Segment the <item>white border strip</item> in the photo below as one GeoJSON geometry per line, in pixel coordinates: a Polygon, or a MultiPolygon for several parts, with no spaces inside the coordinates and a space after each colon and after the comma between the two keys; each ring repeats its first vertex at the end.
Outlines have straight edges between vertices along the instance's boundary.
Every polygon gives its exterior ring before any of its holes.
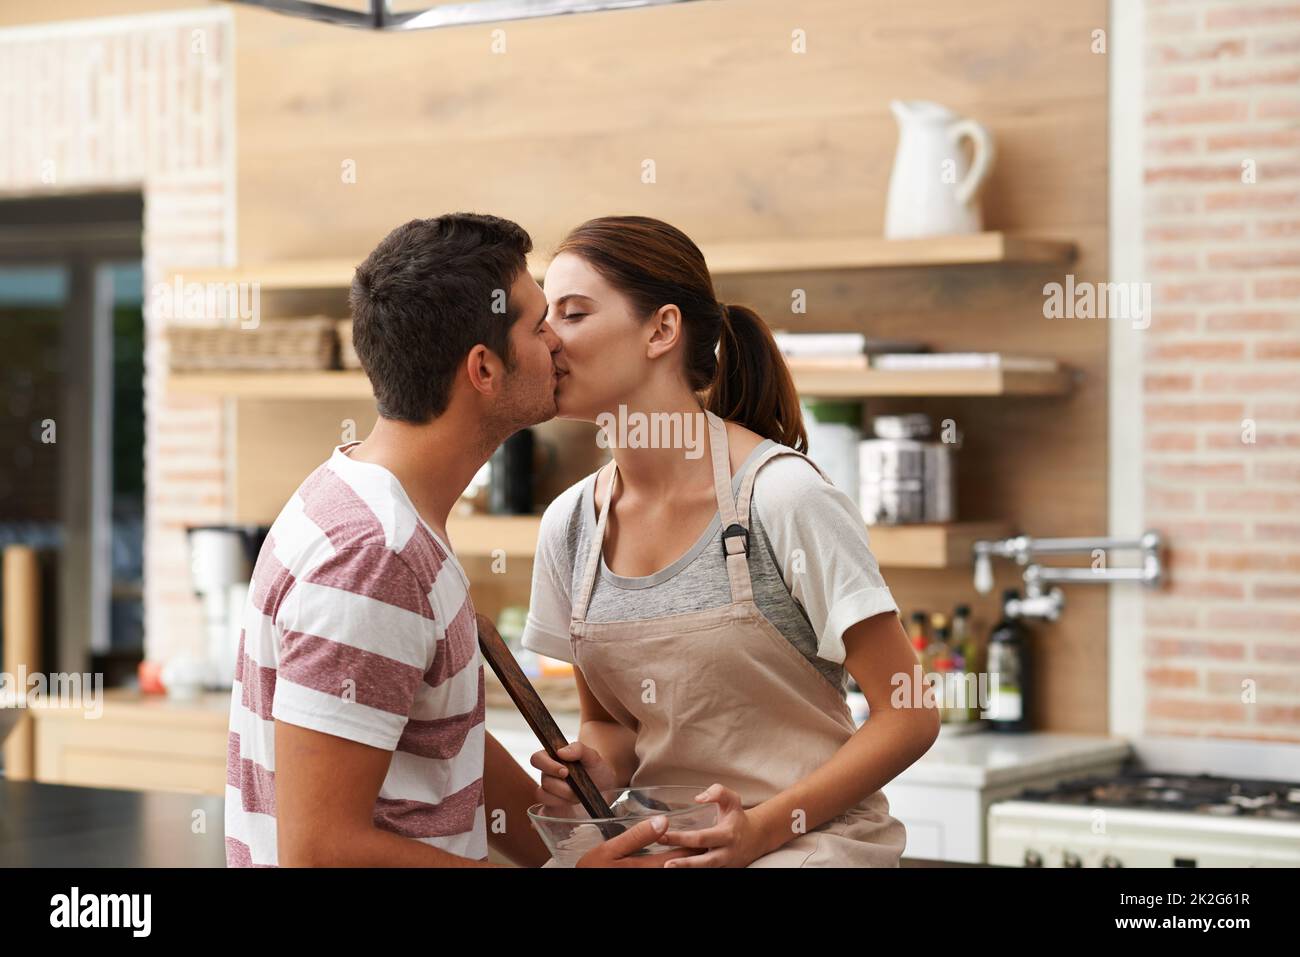
{"type": "MultiPolygon", "coordinates": [[[[1142,282],[1144,267],[1142,196],[1144,2],[1111,2],[1108,44],[1109,68],[1109,280],[1116,283],[1142,282]]],[[[1142,358],[1143,332],[1126,323],[1109,324],[1108,499],[1110,536],[1137,539],[1144,529],[1143,480],[1142,358]]],[[[1109,734],[1133,738],[1143,732],[1145,712],[1143,586],[1109,587],[1108,670],[1109,734]]]]}

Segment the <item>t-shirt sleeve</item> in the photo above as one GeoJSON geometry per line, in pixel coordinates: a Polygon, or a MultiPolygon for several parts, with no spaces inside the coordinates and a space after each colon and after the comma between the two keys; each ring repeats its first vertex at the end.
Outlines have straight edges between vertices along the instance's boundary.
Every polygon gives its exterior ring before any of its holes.
{"type": "Polygon", "coordinates": [[[274,719],[388,750],[395,749],[411,713],[414,698],[428,668],[439,626],[428,596],[408,563],[385,545],[341,549],[293,584],[278,609],[275,622],[279,648],[272,714],[274,719]]]}
{"type": "Polygon", "coordinates": [[[767,534],[773,553],[787,588],[804,610],[818,638],[818,656],[840,664],[845,660],[844,632],[854,624],[882,613],[899,610],[870,549],[867,528],[858,507],[846,493],[824,479],[807,461],[795,455],[783,455],[768,461],[756,474],[752,505],[767,534]]]}
{"type": "Polygon", "coordinates": [[[539,654],[573,663],[569,634],[572,609],[570,590],[574,557],[568,553],[568,525],[572,515],[572,501],[568,495],[556,500],[546,511],[540,524],[538,543],[534,559],[529,609],[522,638],[522,646],[539,654]]]}

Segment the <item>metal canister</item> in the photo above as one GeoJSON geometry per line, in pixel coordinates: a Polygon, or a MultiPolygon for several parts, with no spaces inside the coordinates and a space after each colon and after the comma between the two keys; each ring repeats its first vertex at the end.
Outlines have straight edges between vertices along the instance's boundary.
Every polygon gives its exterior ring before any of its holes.
{"type": "Polygon", "coordinates": [[[923,414],[873,416],[872,427],[875,437],[861,441],[859,448],[860,506],[867,524],[945,523],[955,518],[955,485],[953,479],[953,446],[929,439],[931,428],[929,418],[923,414]]]}

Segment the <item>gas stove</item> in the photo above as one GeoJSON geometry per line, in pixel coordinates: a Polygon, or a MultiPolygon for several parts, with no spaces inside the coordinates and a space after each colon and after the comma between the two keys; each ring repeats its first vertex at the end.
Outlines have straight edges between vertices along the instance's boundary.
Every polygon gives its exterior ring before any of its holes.
{"type": "Polygon", "coordinates": [[[1235,779],[1205,774],[1194,776],[1145,772],[1130,772],[1113,777],[1089,777],[1068,782],[1053,789],[1025,790],[1021,800],[1081,806],[1195,813],[1225,817],[1252,817],[1283,821],[1300,821],[1300,783],[1235,779]]]}
{"type": "Polygon", "coordinates": [[[991,805],[988,822],[988,859],[991,864],[1040,867],[1181,867],[1300,866],[1300,782],[1205,773],[1191,774],[1185,768],[1164,772],[1149,767],[1131,767],[1114,776],[1077,778],[1048,789],[1026,790],[1013,799],[991,805]]]}

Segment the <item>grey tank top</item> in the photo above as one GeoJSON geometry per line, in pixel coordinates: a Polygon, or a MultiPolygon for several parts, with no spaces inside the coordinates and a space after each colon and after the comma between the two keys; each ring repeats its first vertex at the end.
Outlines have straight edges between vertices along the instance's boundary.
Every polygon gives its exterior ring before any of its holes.
{"type": "MultiPolygon", "coordinates": [[[[651,576],[623,577],[609,570],[602,555],[589,606],[588,622],[639,621],[722,607],[731,602],[730,584],[721,541],[721,519],[717,512],[696,543],[681,557],[651,576]]],[[[772,547],[754,504],[760,495],[757,482],[751,497],[751,543],[748,563],[756,607],[827,680],[844,697],[847,693],[847,673],[842,665],[817,656],[817,636],[805,612],[786,587],[772,547]]],[[[596,472],[586,479],[565,524],[567,531],[562,553],[569,567],[558,569],[561,581],[568,580],[571,600],[579,593],[583,569],[573,556],[587,556],[597,523],[594,496],[596,472]]],[[[732,478],[732,493],[737,496],[745,473],[753,462],[775,443],[767,438],[754,449],[732,478]]]]}

